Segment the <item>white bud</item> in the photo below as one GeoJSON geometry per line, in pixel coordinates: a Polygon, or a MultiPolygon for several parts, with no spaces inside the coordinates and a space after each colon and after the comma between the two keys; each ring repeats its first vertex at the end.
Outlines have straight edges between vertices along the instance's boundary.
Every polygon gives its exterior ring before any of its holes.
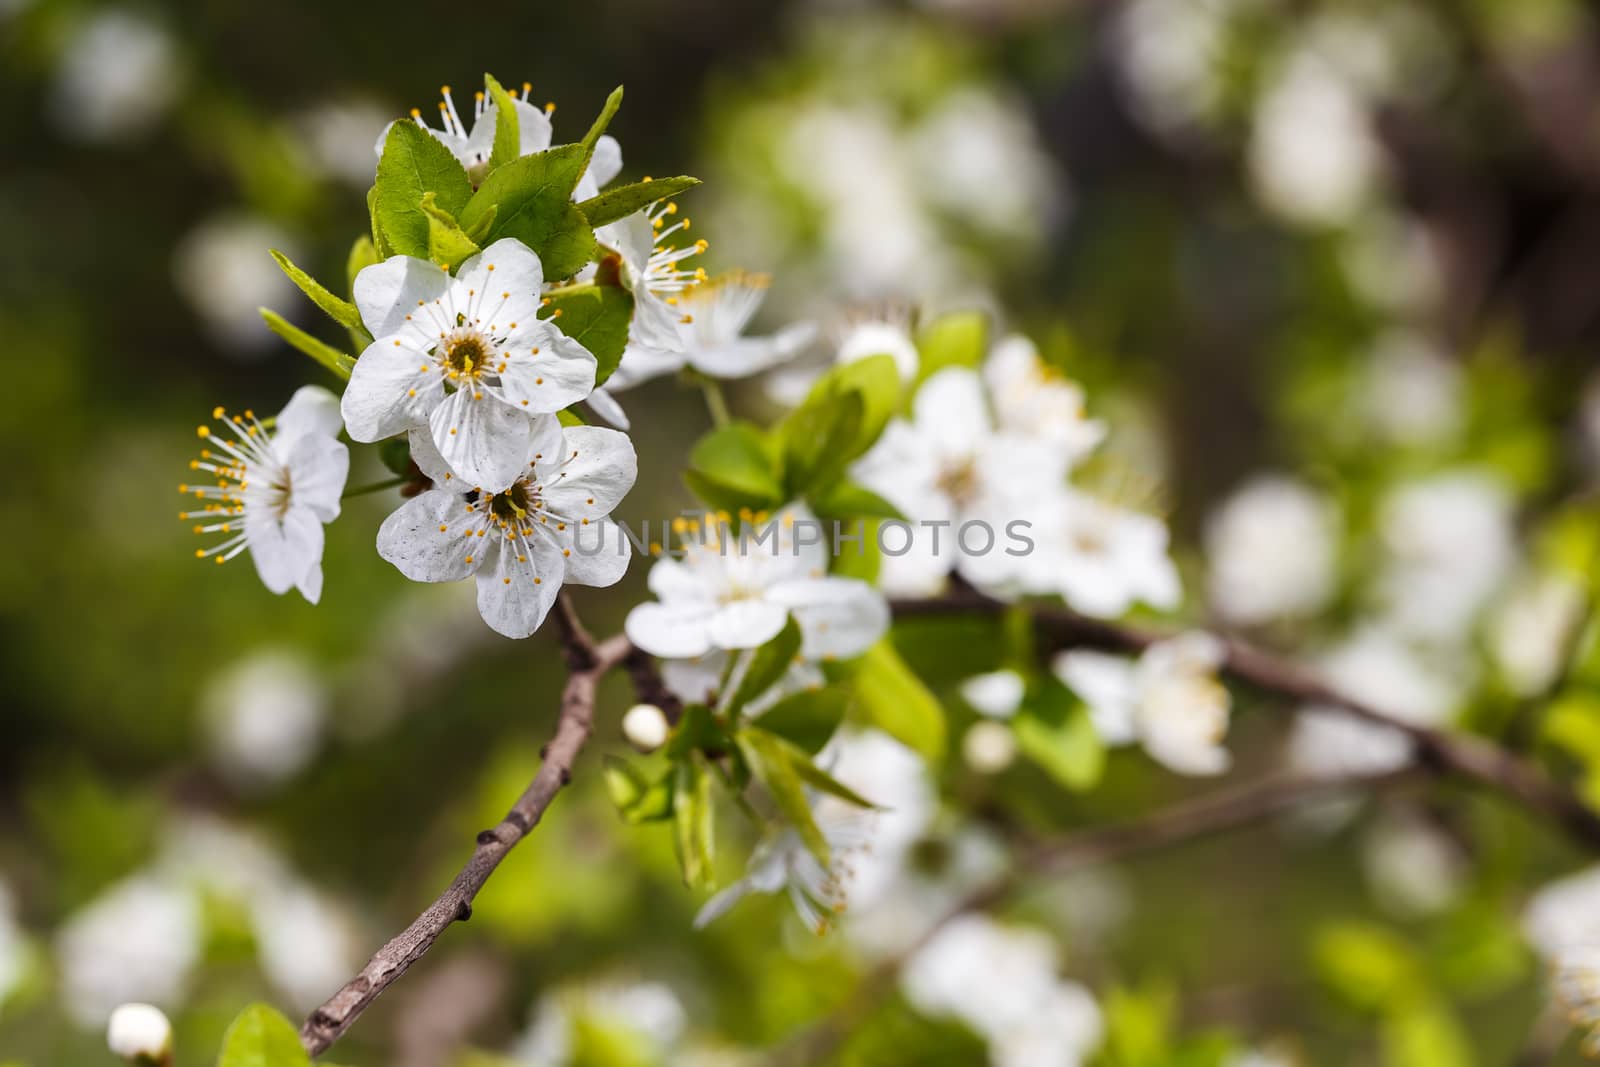
{"type": "Polygon", "coordinates": [[[107,1033],[108,1046],[112,1052],[132,1064],[151,1065],[166,1065],[172,1062],[172,1029],[169,1021],[161,1010],[151,1005],[139,1003],[127,1003],[116,1008],[110,1017],[107,1033]]]}
{"type": "Polygon", "coordinates": [[[671,728],[663,711],[657,705],[641,703],[632,707],[623,715],[622,726],[624,735],[631,745],[644,754],[653,752],[666,743],[671,728]]]}
{"type": "Polygon", "coordinates": [[[1017,745],[1012,731],[1006,726],[998,722],[984,720],[976,723],[964,734],[962,745],[962,753],[967,764],[975,771],[988,774],[999,773],[1011,765],[1017,755],[1017,745]]]}

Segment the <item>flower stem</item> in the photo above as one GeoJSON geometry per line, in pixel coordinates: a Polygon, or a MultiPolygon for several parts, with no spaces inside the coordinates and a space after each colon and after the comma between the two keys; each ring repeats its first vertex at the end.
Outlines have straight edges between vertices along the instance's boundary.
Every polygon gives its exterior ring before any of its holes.
{"type": "Polygon", "coordinates": [[[720,382],[708,377],[701,382],[702,389],[713,424],[717,427],[727,426],[731,420],[726,401],[720,382]]]}
{"type": "Polygon", "coordinates": [[[392,478],[347,490],[342,494],[341,499],[347,499],[399,487],[407,483],[408,479],[402,476],[392,478]]]}

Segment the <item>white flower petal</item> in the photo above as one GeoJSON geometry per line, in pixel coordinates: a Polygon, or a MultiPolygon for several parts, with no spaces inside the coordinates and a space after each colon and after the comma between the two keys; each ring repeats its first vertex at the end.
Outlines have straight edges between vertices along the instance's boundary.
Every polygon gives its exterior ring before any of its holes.
{"type": "Polygon", "coordinates": [[[586,398],[586,402],[594,414],[617,429],[624,431],[630,430],[631,424],[625,411],[606,388],[598,388],[586,398]]]}
{"type": "Polygon", "coordinates": [[[537,323],[544,278],[539,257],[518,239],[502,238],[461,264],[455,278],[453,296],[457,309],[470,309],[469,318],[473,324],[494,328],[489,332],[499,335],[517,322],[519,328],[537,323]]]}
{"type": "Polygon", "coordinates": [[[728,661],[728,653],[716,650],[697,657],[680,659],[668,658],[662,660],[659,665],[662,679],[670,691],[686,702],[709,703],[718,688],[728,661]]]}
{"type": "Polygon", "coordinates": [[[947,367],[928,378],[919,389],[913,401],[914,419],[919,430],[937,435],[947,453],[976,451],[978,446],[993,432],[981,381],[977,373],[963,367],[947,367]]]}
{"type": "Polygon", "coordinates": [[[566,581],[574,584],[593,587],[607,587],[616,583],[627,571],[631,558],[631,546],[625,534],[611,518],[606,517],[570,528],[568,532],[575,532],[570,555],[566,560],[566,581]]]}
{"type": "Polygon", "coordinates": [[[377,534],[377,550],[380,556],[397,567],[406,577],[416,581],[441,582],[462,580],[474,573],[482,563],[481,553],[476,556],[467,536],[468,529],[476,530],[483,526],[481,514],[467,511],[468,506],[462,494],[431,489],[406,502],[385,520],[377,534]]]}
{"type": "Polygon", "coordinates": [[[626,390],[651,379],[676,372],[686,364],[686,353],[673,349],[654,348],[639,344],[629,344],[623,354],[617,368],[607,382],[607,387],[614,390],[626,390]]]}
{"type": "Polygon", "coordinates": [[[1134,710],[1139,696],[1135,663],[1122,657],[1097,652],[1080,650],[1061,654],[1052,661],[1052,669],[1059,679],[1088,704],[1096,730],[1108,745],[1126,744],[1136,738],[1134,710]]]}
{"type": "Polygon", "coordinates": [[[559,546],[538,535],[524,540],[527,551],[519,554],[511,544],[491,545],[486,554],[485,566],[477,573],[477,602],[481,618],[496,632],[511,638],[524,638],[536,631],[552,606],[564,580],[565,562],[559,546]]]}
{"type": "Polygon", "coordinates": [[[489,395],[475,392],[470,386],[456,391],[434,408],[429,418],[432,439],[442,458],[466,485],[492,493],[507,489],[524,470],[533,436],[532,419],[489,395]]]}
{"type": "Polygon", "coordinates": [[[523,156],[546,150],[550,146],[553,135],[552,123],[543,109],[520,99],[513,98],[512,103],[518,119],[519,135],[519,154],[523,156]]]}
{"type": "Polygon", "coordinates": [[[445,272],[431,262],[403,255],[398,255],[359,271],[353,285],[353,297],[368,332],[377,337],[394,334],[406,328],[406,315],[418,306],[441,298],[450,290],[451,280],[445,272]]]}
{"type": "Polygon", "coordinates": [[[577,426],[564,428],[562,449],[558,455],[541,460],[536,466],[536,474],[542,485],[541,494],[549,511],[568,519],[595,518],[609,514],[633,486],[637,473],[637,459],[631,439],[624,433],[600,427],[577,426]]]}
{"type": "Polygon", "coordinates": [[[273,430],[275,441],[285,442],[301,436],[312,434],[336,438],[343,428],[339,398],[325,388],[307,385],[297,390],[283,410],[278,414],[273,430]]]}
{"type": "Polygon", "coordinates": [[[589,396],[593,390],[597,371],[597,360],[586,348],[547,322],[531,320],[519,327],[516,348],[509,347],[500,353],[505,365],[499,372],[499,392],[509,405],[533,414],[556,412],[589,396]]]}
{"type": "Polygon", "coordinates": [[[708,604],[672,605],[648,602],[632,608],[626,620],[624,629],[630,641],[645,652],[666,658],[686,658],[704,655],[713,648],[707,627],[712,613],[712,606],[708,604]]]}
{"type": "Polygon", "coordinates": [[[324,545],[323,526],[309,509],[291,507],[280,520],[263,511],[246,516],[245,532],[250,554],[262,582],[272,593],[281,594],[298,584],[313,567],[319,567],[324,545]]]}
{"type": "Polygon", "coordinates": [[[315,434],[294,439],[284,460],[293,506],[308,508],[322,523],[332,522],[338,517],[349,468],[349,454],[346,445],[332,438],[315,434]]]}
{"type": "Polygon", "coordinates": [[[400,337],[385,335],[374,341],[358,359],[341,400],[341,412],[351,439],[362,442],[375,442],[427,423],[429,413],[439,402],[444,390],[438,372],[431,368],[428,358],[400,337]]]}
{"type": "Polygon", "coordinates": [[[726,649],[742,649],[758,647],[777,636],[787,621],[788,614],[784,606],[764,600],[740,600],[724,605],[713,613],[706,625],[706,632],[715,646],[726,649]]]}
{"type": "Polygon", "coordinates": [[[766,600],[790,608],[801,628],[803,636],[802,656],[808,659],[850,658],[862,654],[887,633],[890,620],[888,604],[884,597],[865,582],[844,577],[823,577],[782,582],[767,589],[766,600]]]}

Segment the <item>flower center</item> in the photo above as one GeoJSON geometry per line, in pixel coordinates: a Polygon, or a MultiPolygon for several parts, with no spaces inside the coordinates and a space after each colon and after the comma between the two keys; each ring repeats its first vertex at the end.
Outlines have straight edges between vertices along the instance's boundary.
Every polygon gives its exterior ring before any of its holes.
{"type": "Polygon", "coordinates": [[[518,522],[525,519],[529,512],[538,508],[540,504],[540,498],[529,486],[526,481],[518,481],[509,488],[493,496],[490,502],[490,512],[498,519],[504,522],[518,522]]]}
{"type": "Polygon", "coordinates": [[[447,342],[444,361],[451,371],[464,377],[468,376],[475,377],[481,374],[489,359],[489,350],[483,338],[475,332],[464,332],[453,337],[447,342]]]}
{"type": "Polygon", "coordinates": [[[958,505],[966,504],[976,492],[978,482],[975,462],[970,457],[947,463],[940,471],[935,481],[936,487],[958,505]]]}

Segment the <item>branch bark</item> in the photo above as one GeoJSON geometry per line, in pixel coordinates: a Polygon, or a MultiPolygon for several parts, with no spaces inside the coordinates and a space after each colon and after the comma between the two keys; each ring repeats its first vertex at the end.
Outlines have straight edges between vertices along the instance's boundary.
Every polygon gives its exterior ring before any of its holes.
{"type": "MultiPolygon", "coordinates": [[[[1446,731],[1403,721],[1373,706],[1343,694],[1311,670],[1236,639],[1225,637],[1224,671],[1236,679],[1302,704],[1325,706],[1398,731],[1410,738],[1420,764],[1506,795],[1524,807],[1553,821],[1575,840],[1589,849],[1600,849],[1600,815],[1533,765],[1499,746],[1467,734],[1446,731]]],[[[1036,634],[1047,651],[1079,647],[1137,653],[1171,635],[1165,632],[1087,618],[1063,609],[1030,606],[1036,634]]],[[[969,590],[942,598],[926,600],[898,600],[891,602],[896,619],[981,613],[996,614],[1012,606],[969,590]]]]}
{"type": "Polygon", "coordinates": [[[572,767],[592,732],[598,680],[627,659],[634,649],[625,636],[618,635],[597,643],[581,625],[564,593],[558,598],[556,614],[563,631],[563,648],[570,672],[562,696],[555,733],[543,751],[543,762],[529,786],[495,827],[480,832],[472,855],[447,888],[406,929],[379,949],[360,972],[307,1018],[300,1031],[301,1044],[316,1057],[334,1044],[375,1000],[433,945],[451,924],[471,918],[473,900],[506,855],[536,826],[559,791],[570,781],[572,767]]]}

